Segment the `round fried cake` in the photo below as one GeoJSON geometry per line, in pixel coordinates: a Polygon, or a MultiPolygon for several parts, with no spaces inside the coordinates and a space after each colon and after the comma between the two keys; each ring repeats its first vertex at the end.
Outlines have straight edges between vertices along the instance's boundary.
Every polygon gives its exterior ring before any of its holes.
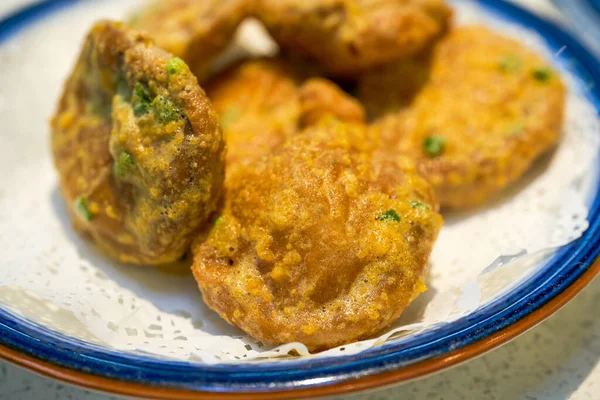
{"type": "Polygon", "coordinates": [[[256,0],[255,13],[281,47],[288,52],[305,56],[316,61],[330,73],[339,76],[351,77],[364,70],[397,59],[405,58],[415,54],[435,40],[446,29],[453,11],[441,0],[317,0],[313,1],[291,0],[256,0]]]}
{"type": "Polygon", "coordinates": [[[322,78],[309,78],[305,72],[276,57],[243,61],[210,80],[206,87],[207,94],[221,119],[221,125],[227,141],[227,177],[233,176],[235,170],[241,168],[256,159],[268,155],[302,127],[316,123],[325,116],[332,116],[342,121],[365,123],[365,114],[360,103],[345,93],[334,83],[322,78]]]}
{"type": "Polygon", "coordinates": [[[424,278],[428,256],[442,223],[431,186],[417,175],[412,160],[376,151],[378,141],[364,125],[350,125],[326,117],[313,126],[287,140],[274,154],[251,163],[231,183],[223,212],[211,228],[200,236],[193,247],[194,261],[192,269],[206,303],[226,320],[261,341],[274,345],[296,341],[302,342],[311,350],[321,350],[368,337],[378,333],[396,319],[416,296],[425,290],[424,278]]]}
{"type": "MultiPolygon", "coordinates": [[[[432,55],[428,80],[414,98],[403,103],[402,99],[410,77],[394,72],[394,66],[386,67],[391,70],[378,76],[385,81],[389,91],[396,91],[400,97],[386,96],[395,103],[382,104],[382,98],[366,108],[378,108],[383,115],[376,124],[381,129],[389,147],[395,143],[400,151],[417,159],[419,171],[435,186],[442,208],[465,208],[480,204],[520,177],[540,155],[553,147],[560,137],[565,105],[565,88],[558,73],[543,59],[516,41],[503,37],[484,28],[475,26],[456,29],[437,45],[432,55]],[[397,91],[393,82],[393,76],[398,78],[397,91]]],[[[371,81],[376,84],[377,78],[372,76],[371,81]]],[[[414,67],[401,67],[405,71],[414,67]]],[[[374,92],[373,86],[366,91],[374,92]]]]}
{"type": "Polygon", "coordinates": [[[52,136],[52,149],[62,191],[78,229],[88,234],[110,254],[121,261],[139,264],[161,264],[177,260],[189,247],[191,241],[209,214],[215,210],[224,177],[224,144],[216,115],[203,91],[185,63],[158,48],[144,35],[128,29],[119,23],[104,21],[95,24],[86,37],[79,59],[66,83],[55,115],[51,122],[52,136]]]}
{"type": "Polygon", "coordinates": [[[156,0],[147,6],[132,17],[129,22],[132,27],[148,32],[156,42],[157,46],[183,59],[201,81],[206,77],[210,63],[230,42],[238,26],[249,13],[250,4],[251,0],[156,0]]]}
{"type": "Polygon", "coordinates": [[[361,76],[358,82],[357,97],[363,105],[370,121],[376,121],[388,114],[396,114],[410,105],[416,96],[430,80],[431,56],[430,51],[426,51],[409,59],[371,69],[361,76]]]}
{"type": "Polygon", "coordinates": [[[300,110],[298,99],[298,88],[301,83],[301,77],[291,68],[279,59],[259,59],[241,62],[210,80],[206,87],[207,94],[220,117],[220,123],[227,141],[227,175],[231,175],[233,168],[243,167],[255,159],[268,154],[296,131],[300,110]]]}
{"type": "Polygon", "coordinates": [[[305,81],[299,90],[299,99],[301,107],[300,126],[305,127],[318,123],[321,119],[329,116],[344,122],[361,124],[366,122],[366,114],[362,104],[339,88],[335,83],[327,79],[318,77],[314,77],[305,81]]]}

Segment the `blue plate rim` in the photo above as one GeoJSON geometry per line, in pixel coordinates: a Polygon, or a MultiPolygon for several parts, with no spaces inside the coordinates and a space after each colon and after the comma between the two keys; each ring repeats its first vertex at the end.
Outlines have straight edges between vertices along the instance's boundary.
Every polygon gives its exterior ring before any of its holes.
{"type": "MultiPolygon", "coordinates": [[[[455,321],[451,326],[441,326],[426,333],[415,336],[413,340],[389,343],[356,355],[293,361],[282,363],[264,362],[260,364],[210,365],[200,363],[166,360],[140,355],[119,353],[56,333],[0,308],[0,344],[54,365],[103,377],[134,383],[198,391],[231,393],[258,391],[276,391],[330,385],[359,377],[378,374],[407,367],[480,341],[522,319],[560,295],[589,269],[600,253],[600,246],[595,245],[600,241],[600,195],[593,200],[589,216],[590,226],[581,238],[559,250],[544,267],[519,287],[468,316],[455,321]]],[[[560,57],[576,62],[571,70],[584,80],[594,83],[589,93],[598,113],[600,109],[600,62],[576,39],[560,27],[504,0],[474,0],[479,4],[499,16],[538,31],[547,41],[549,47],[557,50],[566,46],[560,57]]],[[[46,0],[27,7],[0,21],[0,43],[38,19],[63,8],[86,0],[46,0]]]]}

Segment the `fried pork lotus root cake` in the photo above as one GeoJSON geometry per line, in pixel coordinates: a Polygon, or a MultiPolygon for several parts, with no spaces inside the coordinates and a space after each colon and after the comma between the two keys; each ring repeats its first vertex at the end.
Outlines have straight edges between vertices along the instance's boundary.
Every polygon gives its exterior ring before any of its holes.
{"type": "Polygon", "coordinates": [[[186,61],[194,73],[202,80],[206,77],[210,63],[228,44],[232,38],[238,26],[249,13],[250,0],[155,0],[130,18],[129,24],[136,29],[147,31],[153,38],[158,46],[186,61]]]}
{"type": "Polygon", "coordinates": [[[259,59],[243,62],[234,66],[212,79],[206,86],[207,94],[220,117],[221,126],[227,141],[227,176],[233,175],[233,168],[243,167],[253,160],[269,153],[297,130],[297,126],[300,110],[297,94],[301,79],[293,70],[280,60],[259,59]]]}
{"type": "Polygon", "coordinates": [[[302,71],[298,71],[282,59],[274,58],[243,61],[213,79],[206,85],[206,91],[221,119],[221,123],[227,142],[227,178],[234,176],[234,171],[245,166],[254,160],[269,154],[302,127],[315,123],[325,116],[332,116],[342,121],[365,123],[365,113],[360,103],[346,94],[332,82],[322,78],[307,78],[302,71]]]}
{"type": "MultiPolygon", "coordinates": [[[[398,74],[394,65],[375,72],[369,79],[370,88],[362,88],[363,95],[384,82],[391,92],[395,86],[400,98],[392,98],[394,103],[383,104],[370,102],[368,109],[378,108],[383,112],[377,124],[383,131],[383,137],[390,142],[396,143],[400,151],[417,159],[419,171],[434,185],[441,205],[448,208],[464,208],[480,204],[520,177],[541,154],[552,148],[560,137],[565,105],[565,88],[558,73],[549,66],[547,62],[515,41],[499,36],[482,27],[469,27],[455,30],[437,45],[432,56],[428,80],[409,105],[403,108],[402,94],[407,93],[407,74],[398,74]]],[[[369,96],[363,96],[364,101],[369,103],[369,96]]],[[[403,66],[404,70],[416,68],[403,66]]]]}
{"type": "Polygon", "coordinates": [[[125,28],[120,24],[106,21],[95,24],[86,38],[78,61],[66,84],[55,115],[51,122],[52,134],[52,149],[62,191],[78,229],[88,234],[114,257],[122,261],[140,264],[159,264],[176,260],[189,248],[190,242],[210,213],[214,211],[224,178],[224,144],[216,115],[203,91],[185,64],[157,47],[144,35],[125,28]]]}
{"type": "Polygon", "coordinates": [[[445,4],[444,0],[314,0],[310,1],[294,0],[256,0],[254,10],[256,15],[265,25],[270,33],[283,49],[295,54],[299,54],[315,60],[331,74],[350,77],[371,67],[397,59],[405,58],[415,54],[435,40],[446,29],[453,11],[445,4]]]}
{"type": "Polygon", "coordinates": [[[229,190],[224,211],[211,228],[195,242],[193,271],[206,303],[226,320],[261,341],[274,345],[296,341],[304,343],[312,350],[321,350],[375,335],[394,321],[417,295],[425,290],[424,279],[428,257],[442,223],[430,184],[417,175],[410,159],[375,152],[376,140],[364,125],[348,125],[326,117],[315,125],[292,137],[270,157],[249,164],[229,190]]]}
{"type": "MultiPolygon", "coordinates": [[[[430,77],[430,68],[432,56],[428,50],[410,59],[372,69],[363,74],[358,81],[358,98],[363,105],[370,121],[377,120],[388,114],[395,114],[409,106],[419,92],[427,83],[430,77]]],[[[398,133],[385,131],[384,134],[392,134],[388,141],[384,136],[384,141],[396,143],[398,137],[398,133]]]]}
{"type": "Polygon", "coordinates": [[[334,82],[323,78],[316,77],[305,81],[299,91],[299,97],[301,106],[300,127],[306,127],[317,123],[323,118],[329,116],[344,122],[356,123],[358,124],[366,122],[366,114],[362,104],[339,88],[334,82]]]}

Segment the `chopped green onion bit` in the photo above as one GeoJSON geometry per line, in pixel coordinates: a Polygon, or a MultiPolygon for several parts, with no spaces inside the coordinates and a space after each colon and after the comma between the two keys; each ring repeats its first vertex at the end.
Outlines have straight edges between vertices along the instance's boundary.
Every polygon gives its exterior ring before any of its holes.
{"type": "Polygon", "coordinates": [[[90,209],[88,205],[87,198],[84,196],[78,196],[75,200],[75,208],[79,216],[87,221],[91,221],[92,220],[94,216],[90,209]]]}
{"type": "Polygon", "coordinates": [[[440,155],[444,152],[446,141],[446,139],[437,135],[433,135],[426,138],[423,143],[423,149],[426,154],[430,157],[436,157],[440,155]]]}
{"type": "Polygon", "coordinates": [[[429,206],[419,201],[415,200],[410,200],[410,207],[414,209],[416,208],[420,208],[425,210],[429,210],[430,208],[429,206]]]}
{"type": "Polygon", "coordinates": [[[135,83],[132,98],[132,103],[134,114],[138,117],[149,112],[151,107],[152,99],[149,89],[140,83],[138,82],[135,83]]]}
{"type": "Polygon", "coordinates": [[[119,154],[117,159],[115,160],[114,169],[115,174],[119,177],[123,177],[128,171],[130,171],[135,164],[133,158],[128,152],[124,151],[119,154]]]}
{"type": "Polygon", "coordinates": [[[400,221],[400,217],[395,210],[391,209],[387,211],[378,216],[376,219],[380,221],[394,221],[396,222],[400,221]]]}
{"type": "Polygon", "coordinates": [[[537,68],[532,71],[532,75],[537,81],[542,82],[546,82],[550,80],[552,73],[549,68],[537,68]]]}
{"type": "Polygon", "coordinates": [[[183,70],[186,65],[184,61],[180,58],[178,57],[174,57],[168,62],[167,67],[167,71],[169,75],[173,75],[183,70]]]}

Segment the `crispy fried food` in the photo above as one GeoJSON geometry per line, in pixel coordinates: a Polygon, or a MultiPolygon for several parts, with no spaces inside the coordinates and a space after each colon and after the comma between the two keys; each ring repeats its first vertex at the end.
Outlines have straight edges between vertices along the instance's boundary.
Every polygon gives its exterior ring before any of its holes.
{"type": "Polygon", "coordinates": [[[441,0],[315,0],[311,1],[291,0],[257,0],[255,12],[281,47],[292,52],[313,58],[332,74],[351,77],[371,67],[414,55],[432,42],[446,29],[453,11],[441,0]]]}
{"type": "MultiPolygon", "coordinates": [[[[469,27],[455,30],[437,46],[434,52],[429,81],[407,109],[400,108],[397,114],[389,114],[378,123],[384,132],[382,137],[398,142],[400,150],[418,159],[418,170],[431,181],[435,187],[442,207],[457,208],[473,206],[481,203],[521,176],[536,158],[556,144],[562,127],[565,102],[565,88],[558,73],[551,68],[547,62],[515,41],[499,36],[482,27],[469,27]]],[[[405,78],[399,78],[400,88],[404,87],[405,78]]]]}
{"type": "Polygon", "coordinates": [[[414,98],[430,79],[431,55],[428,51],[416,57],[391,64],[374,68],[362,75],[358,81],[358,97],[365,109],[370,120],[377,120],[388,114],[395,114],[410,105],[414,98]]]}
{"type": "Polygon", "coordinates": [[[216,205],[222,186],[224,171],[224,145],[216,114],[194,76],[183,62],[153,45],[150,39],[117,23],[105,21],[95,24],[85,40],[79,60],[67,81],[55,115],[51,123],[53,153],[62,191],[75,220],[76,227],[89,235],[113,256],[125,262],[140,264],[160,264],[176,260],[187,250],[193,237],[216,205]]]}
{"type": "Polygon", "coordinates": [[[416,174],[414,164],[409,158],[395,157],[387,153],[375,153],[377,142],[365,125],[348,125],[329,118],[292,137],[269,158],[264,158],[248,165],[229,190],[224,212],[212,228],[195,241],[193,272],[207,304],[229,322],[265,343],[276,344],[299,341],[312,350],[320,350],[374,335],[396,319],[416,296],[425,290],[424,277],[428,256],[442,223],[430,184],[416,174]]]}
{"type": "Polygon", "coordinates": [[[301,126],[310,125],[327,116],[332,116],[342,121],[365,123],[364,111],[360,103],[346,94],[334,83],[322,78],[307,78],[304,73],[293,68],[281,59],[274,58],[245,61],[211,80],[205,89],[221,119],[221,125],[228,143],[227,159],[228,177],[233,176],[236,169],[245,167],[248,163],[269,154],[287,138],[297,132],[301,126]]]}
{"type": "Polygon", "coordinates": [[[227,45],[232,38],[238,26],[249,13],[250,0],[156,0],[131,18],[130,25],[134,28],[147,31],[155,40],[157,45],[167,51],[183,59],[201,81],[206,77],[210,63],[227,45]]]}
{"type": "Polygon", "coordinates": [[[277,59],[259,59],[240,63],[211,80],[206,87],[207,94],[220,117],[223,131],[227,141],[227,175],[231,176],[234,168],[243,167],[254,160],[268,154],[297,130],[297,123],[300,113],[300,105],[298,101],[298,88],[301,83],[301,77],[282,61],[277,59]]]}
{"type": "Polygon", "coordinates": [[[361,104],[356,100],[342,91],[336,84],[326,79],[316,77],[307,80],[300,89],[299,95],[301,106],[301,115],[300,122],[301,126],[309,126],[315,124],[321,119],[328,115],[345,122],[358,123],[365,123],[366,120],[365,111],[361,104]]]}

